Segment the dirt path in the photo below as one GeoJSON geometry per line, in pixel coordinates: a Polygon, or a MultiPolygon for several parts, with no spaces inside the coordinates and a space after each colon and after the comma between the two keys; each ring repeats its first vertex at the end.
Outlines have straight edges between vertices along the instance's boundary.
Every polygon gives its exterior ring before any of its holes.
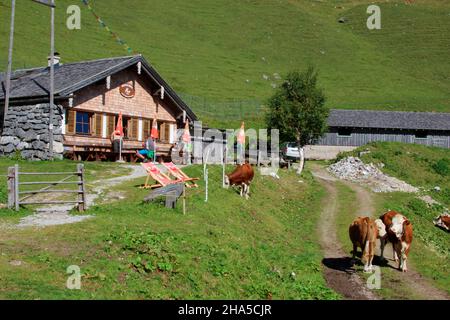
{"type": "MultiPolygon", "coordinates": [[[[322,167],[318,165],[313,165],[311,169],[313,174],[326,189],[328,194],[328,198],[321,217],[321,224],[319,228],[324,255],[325,275],[327,282],[332,288],[343,295],[346,299],[377,299],[377,296],[371,291],[367,289],[364,282],[352,269],[349,255],[344,252],[340,243],[337,238],[337,233],[335,220],[338,208],[337,190],[335,186],[337,179],[332,176],[322,167]]],[[[430,299],[434,300],[445,299],[449,299],[449,296],[444,292],[434,287],[409,264],[408,273],[403,273],[399,272],[395,275],[395,279],[405,284],[414,294],[422,299],[430,299]]],[[[357,206],[355,209],[355,216],[367,215],[372,217],[377,216],[371,194],[368,190],[357,184],[346,181],[340,180],[355,192],[357,200],[357,206]]],[[[389,266],[396,269],[398,264],[393,261],[392,250],[392,246],[388,244],[385,251],[385,256],[388,260],[389,266]]],[[[377,255],[379,255],[379,242],[377,248],[377,255]]]]}
{"type": "Polygon", "coordinates": [[[325,188],[328,196],[325,201],[325,205],[322,210],[319,228],[321,243],[325,258],[323,260],[325,276],[328,286],[332,288],[346,299],[363,300],[374,300],[379,298],[374,293],[367,289],[364,282],[356,273],[352,266],[351,260],[343,250],[337,237],[336,224],[336,218],[338,201],[337,196],[337,191],[334,185],[336,180],[319,167],[313,167],[313,174],[325,188]]]}

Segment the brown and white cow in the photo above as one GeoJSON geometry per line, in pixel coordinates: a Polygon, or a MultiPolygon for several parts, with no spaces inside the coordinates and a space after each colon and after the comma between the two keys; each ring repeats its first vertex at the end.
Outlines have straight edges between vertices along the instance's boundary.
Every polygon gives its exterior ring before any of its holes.
{"type": "Polygon", "coordinates": [[[380,219],[374,220],[368,217],[357,217],[352,223],[349,228],[349,235],[353,245],[353,259],[355,258],[357,251],[357,247],[360,247],[362,251],[362,259],[361,259],[364,263],[364,272],[372,272],[373,270],[372,262],[375,254],[376,239],[385,237],[386,233],[385,226],[380,219]]]}
{"type": "Polygon", "coordinates": [[[388,240],[393,244],[394,256],[395,261],[399,261],[399,270],[407,273],[407,259],[410,249],[413,237],[413,228],[411,222],[403,215],[395,211],[391,210],[382,215],[380,218],[386,226],[387,237],[381,243],[381,258],[384,259],[383,252],[384,254],[384,248],[388,240]]]}
{"type": "Polygon", "coordinates": [[[250,186],[251,181],[252,181],[254,176],[254,172],[252,166],[248,163],[244,163],[246,164],[236,166],[235,170],[231,173],[225,176],[225,184],[227,187],[235,185],[241,187],[240,195],[245,197],[247,199],[249,198],[250,186]]]}
{"type": "Polygon", "coordinates": [[[447,214],[443,214],[438,217],[433,221],[435,225],[445,230],[450,231],[450,215],[446,213],[447,214]]]}

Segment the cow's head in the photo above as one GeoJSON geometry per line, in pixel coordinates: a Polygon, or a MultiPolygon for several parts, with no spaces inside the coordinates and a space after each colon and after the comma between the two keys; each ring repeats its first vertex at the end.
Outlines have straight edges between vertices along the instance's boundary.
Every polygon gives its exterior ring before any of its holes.
{"type": "Polygon", "coordinates": [[[445,214],[440,215],[440,216],[433,220],[433,223],[437,226],[442,228],[448,231],[449,231],[448,223],[448,221],[446,226],[446,222],[445,224],[444,219],[449,220],[450,215],[446,214],[445,214]]]}
{"type": "Polygon", "coordinates": [[[228,189],[230,185],[230,180],[228,176],[229,175],[225,175],[224,180],[225,184],[225,188],[226,188],[228,189]]]}
{"type": "Polygon", "coordinates": [[[375,222],[378,232],[378,234],[379,238],[383,238],[386,234],[386,227],[382,221],[381,219],[376,219],[375,222]]]}
{"type": "Polygon", "coordinates": [[[398,239],[401,240],[402,237],[404,232],[404,223],[409,223],[409,221],[403,216],[399,214],[398,214],[394,216],[392,220],[392,223],[389,229],[393,232],[398,239]]]}

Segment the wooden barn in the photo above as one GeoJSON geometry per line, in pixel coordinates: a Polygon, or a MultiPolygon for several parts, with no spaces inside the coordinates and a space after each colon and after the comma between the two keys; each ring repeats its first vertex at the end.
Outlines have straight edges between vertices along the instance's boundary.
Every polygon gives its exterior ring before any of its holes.
{"type": "MultiPolygon", "coordinates": [[[[97,160],[111,158],[112,148],[110,138],[117,122],[119,113],[122,113],[124,130],[124,155],[127,160],[134,160],[134,152],[142,147],[142,143],[150,133],[153,120],[157,120],[159,135],[157,142],[157,151],[159,155],[167,155],[176,138],[176,129],[184,127],[185,120],[194,121],[198,118],[146,60],[142,55],[130,56],[63,64],[59,63],[59,56],[55,62],[55,82],[54,133],[55,137],[54,152],[60,157],[64,156],[79,160],[97,160]]],[[[46,159],[48,151],[49,77],[49,66],[46,67],[15,71],[12,76],[11,105],[2,129],[2,137],[0,143],[0,153],[6,155],[19,151],[25,159],[46,159]]],[[[4,105],[4,89],[0,93],[0,105],[4,105]]],[[[4,74],[0,74],[0,81],[4,82],[4,74]]]]}
{"type": "Polygon", "coordinates": [[[331,110],[328,122],[329,129],[326,135],[316,144],[324,146],[360,146],[375,141],[385,141],[409,143],[413,143],[446,148],[450,148],[450,113],[416,112],[371,111],[365,110],[331,110]]]}

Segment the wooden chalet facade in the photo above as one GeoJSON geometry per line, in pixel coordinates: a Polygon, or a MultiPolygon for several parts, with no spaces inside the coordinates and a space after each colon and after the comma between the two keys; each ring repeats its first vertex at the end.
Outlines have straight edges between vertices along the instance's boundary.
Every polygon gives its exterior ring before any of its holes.
{"type": "MultiPolygon", "coordinates": [[[[55,65],[55,103],[59,108],[60,122],[56,124],[55,133],[61,134],[64,151],[64,156],[78,160],[99,160],[113,158],[110,137],[116,126],[119,114],[122,114],[125,138],[123,153],[125,158],[132,161],[136,150],[142,148],[142,143],[149,136],[153,120],[157,120],[160,137],[157,141],[157,154],[166,156],[176,139],[176,129],[184,127],[185,120],[194,121],[198,119],[192,111],[141,55],[55,65]]],[[[48,68],[42,68],[16,71],[13,75],[11,95],[11,111],[16,106],[34,106],[47,103],[48,109],[48,68]],[[25,91],[23,86],[29,87],[25,91]]],[[[2,137],[17,137],[13,133],[20,125],[17,120],[21,115],[15,115],[13,110],[11,122],[7,122],[9,132],[2,132],[2,137]]],[[[0,95],[0,105],[4,96],[0,95]]],[[[12,139],[5,139],[6,143],[12,139]]],[[[18,140],[23,141],[19,135],[18,140]]],[[[3,141],[0,145],[6,145],[3,141]]]]}

